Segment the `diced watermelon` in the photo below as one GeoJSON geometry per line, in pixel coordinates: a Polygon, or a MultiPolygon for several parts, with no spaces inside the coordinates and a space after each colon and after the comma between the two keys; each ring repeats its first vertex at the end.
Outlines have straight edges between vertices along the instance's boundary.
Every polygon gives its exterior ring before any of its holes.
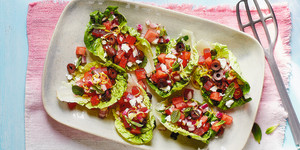
{"type": "Polygon", "coordinates": [[[76,50],[76,55],[81,56],[85,56],[86,54],[86,47],[77,47],[76,50]]]}
{"type": "Polygon", "coordinates": [[[221,101],[222,99],[222,95],[221,97],[219,92],[211,92],[210,97],[210,99],[218,101],[221,101]]]}
{"type": "Polygon", "coordinates": [[[146,77],[146,72],[144,68],[139,69],[135,70],[135,73],[138,80],[145,79],[146,77]]]}
{"type": "Polygon", "coordinates": [[[150,43],[155,40],[155,39],[159,37],[159,34],[155,31],[157,30],[152,29],[148,29],[148,30],[145,35],[144,38],[148,40],[150,43]]]}
{"type": "Polygon", "coordinates": [[[211,128],[213,129],[211,130],[214,130],[216,132],[220,131],[219,130],[222,126],[223,125],[218,125],[217,127],[217,123],[220,121],[218,121],[214,122],[214,123],[211,128]]]}
{"type": "Polygon", "coordinates": [[[220,119],[225,121],[225,123],[223,124],[230,125],[232,123],[233,119],[232,117],[226,114],[223,114],[222,118],[220,119]]]}
{"type": "Polygon", "coordinates": [[[204,50],[203,48],[204,59],[211,58],[210,48],[205,48],[204,50]]]}
{"type": "Polygon", "coordinates": [[[158,57],[159,62],[161,63],[165,63],[165,58],[166,54],[165,53],[161,53],[158,57]]]}

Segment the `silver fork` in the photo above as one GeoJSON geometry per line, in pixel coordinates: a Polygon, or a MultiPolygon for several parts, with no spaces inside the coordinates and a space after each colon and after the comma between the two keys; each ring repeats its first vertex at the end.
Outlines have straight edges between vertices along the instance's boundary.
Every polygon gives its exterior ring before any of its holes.
{"type": "Polygon", "coordinates": [[[277,88],[285,109],[288,113],[288,121],[290,125],[292,133],[297,149],[300,149],[300,125],[294,110],[288,94],[280,73],[273,54],[274,49],[278,36],[278,26],[276,18],[273,10],[272,7],[268,1],[269,0],[265,0],[266,5],[267,5],[270,12],[271,13],[265,16],[264,16],[258,3],[257,0],[253,0],[255,6],[259,15],[259,19],[255,20],[253,19],[251,14],[250,12],[248,0],[241,0],[237,3],[236,8],[237,18],[240,30],[244,32],[246,27],[251,27],[253,33],[255,37],[260,43],[262,45],[260,38],[258,35],[257,30],[255,26],[256,23],[261,23],[265,32],[268,42],[268,47],[264,49],[265,56],[268,62],[272,72],[277,88]],[[247,14],[249,21],[248,23],[244,24],[242,23],[241,19],[240,10],[240,6],[242,2],[244,3],[247,14]],[[274,25],[275,29],[275,36],[272,40],[269,29],[267,27],[266,22],[267,20],[271,20],[274,25]]]}

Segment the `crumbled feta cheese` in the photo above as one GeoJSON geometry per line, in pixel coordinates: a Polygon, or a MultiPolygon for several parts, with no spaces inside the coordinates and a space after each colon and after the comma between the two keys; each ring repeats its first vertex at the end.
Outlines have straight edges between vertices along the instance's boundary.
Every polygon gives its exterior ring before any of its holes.
{"type": "Polygon", "coordinates": [[[176,59],[177,57],[175,55],[168,53],[170,54],[168,54],[164,57],[169,58],[176,59]]]}
{"type": "Polygon", "coordinates": [[[101,89],[104,91],[108,90],[107,89],[106,85],[101,85],[101,89]]]}
{"type": "Polygon", "coordinates": [[[121,47],[121,49],[125,51],[127,53],[130,49],[131,48],[127,45],[129,44],[122,44],[121,47]]]}
{"type": "Polygon", "coordinates": [[[171,50],[172,54],[176,55],[177,54],[178,54],[176,50],[173,48],[171,50]]]}
{"type": "Polygon", "coordinates": [[[157,38],[151,42],[151,44],[155,44],[154,45],[158,43],[159,38],[157,38]]]}
{"type": "Polygon", "coordinates": [[[210,91],[215,92],[217,91],[217,86],[214,86],[210,88],[210,91]]]}
{"type": "Polygon", "coordinates": [[[122,43],[123,41],[123,36],[119,36],[119,39],[122,43]]]}
{"type": "Polygon", "coordinates": [[[128,62],[127,65],[129,67],[131,67],[133,65],[132,62],[128,62]]]}
{"type": "Polygon", "coordinates": [[[171,80],[167,80],[167,83],[171,83],[171,80]]]}
{"type": "Polygon", "coordinates": [[[165,64],[162,63],[160,66],[163,72],[168,72],[168,70],[165,64]]]}
{"type": "Polygon", "coordinates": [[[160,110],[164,110],[165,109],[165,105],[161,104],[163,105],[159,105],[157,108],[158,112],[160,110]]]}
{"type": "MultiPolygon", "coordinates": [[[[146,107],[144,103],[141,103],[141,107],[146,107]]],[[[148,108],[148,110],[146,112],[150,110],[148,108]]]]}
{"type": "Polygon", "coordinates": [[[194,131],[195,130],[195,126],[189,126],[188,129],[190,131],[194,131]]]}
{"type": "Polygon", "coordinates": [[[136,98],[137,103],[141,103],[143,99],[143,98],[140,94],[140,96],[136,98]]]}
{"type": "Polygon", "coordinates": [[[218,60],[220,61],[221,67],[222,68],[224,69],[227,63],[226,59],[224,58],[219,58],[218,60]]]}
{"type": "Polygon", "coordinates": [[[106,51],[103,56],[106,57],[107,55],[106,51]]]}
{"type": "Polygon", "coordinates": [[[70,80],[74,77],[73,76],[69,74],[66,74],[67,79],[70,80]]]}
{"type": "Polygon", "coordinates": [[[128,117],[131,121],[136,115],[136,113],[129,113],[128,116],[128,117]]]}
{"type": "Polygon", "coordinates": [[[182,63],[184,61],[180,58],[178,58],[178,63],[182,63]]]}
{"type": "Polygon", "coordinates": [[[165,120],[170,122],[171,120],[171,116],[169,114],[165,119],[165,120]]]}
{"type": "Polygon", "coordinates": [[[79,81],[81,79],[79,77],[75,77],[75,82],[79,81]]]}
{"type": "Polygon", "coordinates": [[[202,125],[202,120],[200,120],[197,125],[197,128],[200,128],[202,125]]]}
{"type": "Polygon", "coordinates": [[[138,51],[135,49],[133,52],[133,57],[136,57],[138,55],[138,51]]]}
{"type": "Polygon", "coordinates": [[[233,100],[229,100],[225,102],[227,103],[225,104],[229,109],[231,106],[234,102],[233,100]]]}
{"type": "Polygon", "coordinates": [[[106,45],[108,43],[104,40],[102,40],[102,45],[106,45]]]}
{"type": "Polygon", "coordinates": [[[136,60],[137,65],[138,64],[141,64],[143,62],[140,60],[136,60]]]}
{"type": "Polygon", "coordinates": [[[216,122],[214,121],[212,121],[211,124],[212,125],[216,122]]]}
{"type": "Polygon", "coordinates": [[[219,95],[223,97],[224,96],[226,95],[222,93],[219,93],[219,95]]]}
{"type": "Polygon", "coordinates": [[[148,25],[150,25],[151,21],[150,23],[150,20],[146,20],[145,24],[148,25]]]}
{"type": "Polygon", "coordinates": [[[192,122],[190,121],[188,121],[187,124],[187,126],[192,126],[192,122]]]}
{"type": "Polygon", "coordinates": [[[134,98],[129,101],[129,102],[133,108],[135,105],[137,100],[138,99],[134,98]]]}
{"type": "Polygon", "coordinates": [[[168,86],[161,88],[159,88],[166,92],[170,91],[171,87],[168,85],[168,86]]]}
{"type": "Polygon", "coordinates": [[[117,37],[117,35],[118,34],[114,33],[114,36],[117,37]]]}

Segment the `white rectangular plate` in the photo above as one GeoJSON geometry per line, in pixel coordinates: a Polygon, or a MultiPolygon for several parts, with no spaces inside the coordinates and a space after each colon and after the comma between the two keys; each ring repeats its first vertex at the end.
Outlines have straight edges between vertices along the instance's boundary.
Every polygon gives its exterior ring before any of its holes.
{"type": "MultiPolygon", "coordinates": [[[[89,21],[89,14],[96,10],[104,11],[107,6],[112,5],[119,6],[119,12],[123,14],[126,18],[129,26],[134,27],[138,24],[142,24],[147,20],[164,25],[171,38],[176,38],[182,29],[190,30],[194,32],[195,40],[204,40],[212,42],[218,42],[227,45],[229,49],[233,52],[238,59],[239,64],[244,77],[249,82],[251,89],[249,94],[254,100],[243,106],[228,112],[234,119],[232,126],[226,129],[223,136],[212,140],[208,147],[210,149],[220,149],[222,147],[228,150],[242,149],[247,141],[254,121],[260,100],[262,91],[264,72],[264,54],[262,48],[256,40],[246,34],[219,24],[206,20],[176,12],[152,6],[130,2],[118,1],[94,0],[85,1],[75,0],[69,3],[62,14],[57,25],[51,41],[45,63],[43,78],[42,93],[44,108],[50,116],[59,122],[66,125],[92,134],[110,139],[114,141],[130,145],[119,136],[114,127],[114,121],[112,118],[104,119],[99,119],[96,115],[85,110],[79,109],[71,111],[67,108],[66,104],[58,101],[56,97],[56,92],[62,81],[66,81],[66,76],[67,72],[66,65],[76,59],[75,52],[76,46],[85,46],[83,39],[86,26],[89,21]]],[[[196,149],[202,145],[201,142],[181,136],[176,140],[170,139],[170,131],[160,131],[155,128],[153,138],[151,144],[138,146],[138,148],[155,149],[196,149]]],[[[157,103],[154,98],[153,103],[157,103]]]]}

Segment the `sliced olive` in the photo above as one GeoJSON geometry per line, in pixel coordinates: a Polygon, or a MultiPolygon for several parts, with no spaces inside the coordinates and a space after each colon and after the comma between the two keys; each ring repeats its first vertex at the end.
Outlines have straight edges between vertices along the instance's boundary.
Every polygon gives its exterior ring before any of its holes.
{"type": "Polygon", "coordinates": [[[116,55],[116,51],[113,47],[109,46],[106,50],[108,56],[112,57],[116,55]]]}
{"type": "Polygon", "coordinates": [[[218,60],[213,60],[211,64],[211,69],[215,71],[216,71],[220,70],[221,66],[220,61],[218,60]]]}
{"type": "Polygon", "coordinates": [[[76,69],[76,66],[74,64],[70,63],[67,65],[67,69],[69,73],[70,74],[74,73],[76,69]]]}
{"type": "Polygon", "coordinates": [[[115,79],[117,76],[117,71],[116,70],[112,68],[108,68],[108,75],[111,79],[115,79]]]}
{"type": "Polygon", "coordinates": [[[223,70],[221,70],[217,72],[216,71],[213,75],[213,79],[217,81],[218,81],[222,80],[224,75],[224,71],[223,70]]]}
{"type": "Polygon", "coordinates": [[[192,110],[190,114],[192,119],[194,120],[198,120],[196,119],[200,118],[201,115],[199,111],[195,110],[192,110]]]}
{"type": "Polygon", "coordinates": [[[140,50],[138,50],[137,60],[138,59],[139,60],[143,60],[144,58],[144,53],[140,50]]]}
{"type": "Polygon", "coordinates": [[[111,45],[113,45],[116,41],[116,37],[112,34],[110,34],[107,38],[107,42],[111,45]]]}
{"type": "Polygon", "coordinates": [[[109,101],[111,98],[111,94],[110,90],[106,90],[104,93],[104,94],[101,95],[102,100],[105,101],[109,101]]]}
{"type": "Polygon", "coordinates": [[[152,94],[150,92],[146,92],[148,97],[149,97],[150,101],[152,98],[152,94]]]}
{"type": "Polygon", "coordinates": [[[204,76],[200,78],[200,81],[203,83],[205,83],[211,79],[207,76],[204,76]]]}
{"type": "Polygon", "coordinates": [[[163,78],[159,79],[159,80],[157,84],[159,88],[162,88],[167,86],[168,84],[166,79],[163,78]]]}
{"type": "Polygon", "coordinates": [[[158,44],[162,44],[167,43],[164,41],[166,41],[163,37],[159,37],[158,44]]]}
{"type": "Polygon", "coordinates": [[[217,55],[217,51],[214,49],[213,49],[210,51],[211,55],[212,56],[213,56],[217,55]]]}
{"type": "Polygon", "coordinates": [[[179,52],[184,51],[185,50],[185,46],[182,42],[178,42],[180,43],[177,43],[176,47],[176,51],[179,52]]]}

